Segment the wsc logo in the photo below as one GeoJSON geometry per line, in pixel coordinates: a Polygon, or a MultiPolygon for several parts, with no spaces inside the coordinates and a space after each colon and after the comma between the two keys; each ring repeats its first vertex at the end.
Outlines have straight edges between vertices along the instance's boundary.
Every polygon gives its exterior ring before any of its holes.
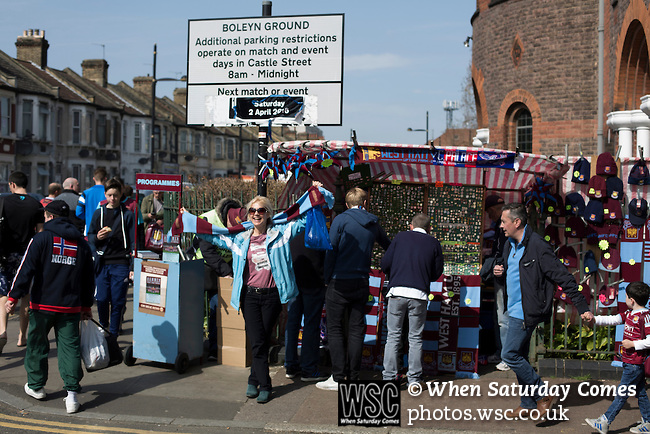
{"type": "Polygon", "coordinates": [[[350,425],[371,426],[400,426],[401,422],[400,416],[401,412],[399,381],[359,381],[340,382],[338,392],[338,426],[350,425]]]}

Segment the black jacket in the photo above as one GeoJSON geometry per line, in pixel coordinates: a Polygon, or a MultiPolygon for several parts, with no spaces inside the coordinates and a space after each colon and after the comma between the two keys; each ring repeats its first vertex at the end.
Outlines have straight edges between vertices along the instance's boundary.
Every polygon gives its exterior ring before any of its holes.
{"type": "MultiPolygon", "coordinates": [[[[525,250],[519,263],[520,279],[520,285],[522,293],[522,304],[525,326],[534,326],[550,318],[553,304],[553,298],[556,288],[556,284],[562,287],[563,291],[570,297],[580,314],[590,310],[582,294],[578,291],[578,286],[573,276],[556,256],[550,245],[527,225],[522,242],[525,246],[525,250]]],[[[507,275],[508,257],[511,250],[511,245],[508,241],[504,247],[503,253],[505,271],[507,275]]]]}
{"type": "Polygon", "coordinates": [[[77,228],[66,218],[56,218],[45,223],[42,232],[36,234],[30,242],[8,296],[13,302],[30,293],[30,285],[34,279],[31,291],[30,308],[34,310],[40,310],[64,313],[77,313],[83,310],[88,312],[92,306],[95,286],[91,249],[77,228]]]}

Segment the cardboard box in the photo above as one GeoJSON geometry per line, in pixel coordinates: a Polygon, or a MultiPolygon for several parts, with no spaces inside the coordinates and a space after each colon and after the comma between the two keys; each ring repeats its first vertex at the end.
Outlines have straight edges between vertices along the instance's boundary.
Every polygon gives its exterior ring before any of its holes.
{"type": "Polygon", "coordinates": [[[219,277],[219,287],[218,291],[219,299],[219,304],[217,312],[217,326],[219,329],[224,328],[243,330],[245,329],[245,324],[243,314],[234,309],[230,304],[232,292],[232,286],[233,278],[219,277]]]}
{"type": "Polygon", "coordinates": [[[226,328],[218,328],[218,363],[230,366],[241,367],[247,367],[251,365],[252,359],[251,347],[245,331],[241,330],[226,328]]]}

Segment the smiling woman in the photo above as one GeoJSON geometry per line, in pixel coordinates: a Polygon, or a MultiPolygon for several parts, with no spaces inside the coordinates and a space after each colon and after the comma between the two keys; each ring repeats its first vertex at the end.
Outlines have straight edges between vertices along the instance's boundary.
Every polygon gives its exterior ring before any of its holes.
{"type": "MultiPolygon", "coordinates": [[[[272,202],[265,196],[256,196],[247,204],[248,220],[252,225],[252,229],[233,234],[204,235],[198,232],[198,236],[220,247],[230,249],[233,255],[233,287],[231,305],[237,309],[241,306],[246,326],[246,331],[250,341],[253,359],[246,394],[250,398],[257,398],[257,403],[267,403],[271,398],[272,389],[268,363],[271,334],[284,304],[299,294],[291,259],[290,240],[304,230],[308,212],[317,201],[305,200],[306,196],[319,193],[312,188],[297,201],[300,213],[295,219],[288,215],[285,223],[274,223],[272,217],[274,212],[272,202]]],[[[333,198],[330,192],[319,187],[320,194],[326,197],[326,202],[333,203],[333,198]]],[[[314,181],[313,186],[322,187],[321,183],[314,181]]]]}

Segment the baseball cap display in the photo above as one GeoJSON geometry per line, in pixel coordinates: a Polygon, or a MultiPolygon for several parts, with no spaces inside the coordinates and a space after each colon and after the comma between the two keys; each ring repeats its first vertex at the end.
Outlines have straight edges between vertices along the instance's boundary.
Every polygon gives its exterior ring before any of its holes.
{"type": "Polygon", "coordinates": [[[601,260],[599,267],[601,270],[611,272],[618,273],[620,270],[620,254],[618,250],[614,248],[611,248],[606,251],[602,253],[601,260]]]}
{"type": "Polygon", "coordinates": [[[609,176],[615,176],[617,173],[617,168],[616,163],[612,155],[608,152],[604,152],[599,155],[597,160],[596,171],[596,175],[609,176]]]}
{"type": "Polygon", "coordinates": [[[589,250],[585,253],[583,267],[584,274],[592,274],[596,272],[598,268],[598,266],[593,251],[589,250]]]}
{"type": "Polygon", "coordinates": [[[576,183],[585,184],[589,184],[590,170],[590,163],[586,158],[582,157],[575,162],[573,170],[572,182],[576,183]]]}
{"type": "Polygon", "coordinates": [[[588,203],[585,208],[584,215],[586,221],[593,223],[602,223],[603,219],[603,205],[600,201],[591,199],[588,203]]]}
{"type": "Polygon", "coordinates": [[[629,214],[628,216],[631,223],[636,226],[644,226],[647,216],[648,204],[646,200],[642,198],[640,199],[635,198],[629,203],[628,208],[629,214]]]}
{"type": "Polygon", "coordinates": [[[584,216],[585,203],[583,198],[581,194],[577,192],[574,192],[567,195],[565,199],[565,203],[566,215],[584,216]]]}
{"type": "Polygon", "coordinates": [[[628,184],[635,185],[646,185],[650,184],[650,174],[646,165],[645,161],[642,159],[635,163],[630,172],[628,178],[628,184]]]}
{"type": "Polygon", "coordinates": [[[613,199],[620,200],[623,198],[623,182],[619,177],[614,176],[607,179],[606,182],[606,186],[607,196],[613,199]]]}
{"type": "Polygon", "coordinates": [[[571,217],[566,220],[565,226],[565,236],[575,238],[584,238],[586,235],[586,225],[580,217],[571,217]]]}
{"type": "Polygon", "coordinates": [[[566,267],[573,268],[577,268],[578,264],[577,255],[573,247],[567,245],[563,245],[558,251],[557,255],[558,257],[566,267]]]}
{"type": "Polygon", "coordinates": [[[598,175],[594,175],[588,182],[588,187],[587,194],[590,198],[601,199],[605,197],[607,192],[606,187],[606,182],[604,178],[598,175]]]}
{"type": "Polygon", "coordinates": [[[603,204],[603,218],[606,220],[619,220],[623,218],[621,206],[619,201],[608,197],[603,204]]]}

